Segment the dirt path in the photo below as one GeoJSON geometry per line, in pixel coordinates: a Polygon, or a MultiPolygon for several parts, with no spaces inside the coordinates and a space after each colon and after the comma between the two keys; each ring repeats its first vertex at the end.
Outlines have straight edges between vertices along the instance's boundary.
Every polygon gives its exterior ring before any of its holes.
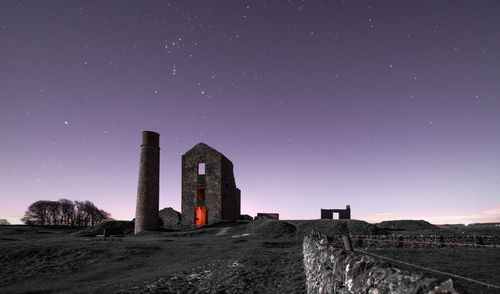
{"type": "Polygon", "coordinates": [[[218,236],[226,235],[228,231],[231,228],[229,227],[225,227],[221,228],[219,232],[215,235],[218,236]]]}

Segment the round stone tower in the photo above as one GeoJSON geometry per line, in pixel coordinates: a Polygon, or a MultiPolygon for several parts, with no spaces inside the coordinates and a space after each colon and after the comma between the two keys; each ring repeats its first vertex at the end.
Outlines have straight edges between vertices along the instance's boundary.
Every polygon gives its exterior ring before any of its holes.
{"type": "Polygon", "coordinates": [[[135,223],[135,234],[136,234],[144,230],[154,230],[158,229],[159,223],[159,166],[160,160],[159,156],[160,152],[159,143],[159,134],[151,131],[144,131],[142,134],[142,140],[139,173],[136,208],[135,223]]]}

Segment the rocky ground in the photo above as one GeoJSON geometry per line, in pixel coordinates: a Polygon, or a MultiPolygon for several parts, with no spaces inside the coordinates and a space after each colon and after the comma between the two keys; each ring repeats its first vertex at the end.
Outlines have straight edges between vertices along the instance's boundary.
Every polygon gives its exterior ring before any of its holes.
{"type": "Polygon", "coordinates": [[[0,227],[0,293],[205,293],[305,293],[305,281],[302,262],[302,245],[301,238],[295,236],[295,227],[292,225],[265,221],[253,223],[262,229],[258,235],[253,228],[228,228],[215,226],[196,230],[148,233],[137,236],[115,237],[88,237],[89,229],[85,230],[86,237],[80,237],[71,230],[29,227],[0,227]],[[284,226],[293,229],[292,232],[281,229],[284,226]]]}
{"type": "MultiPolygon", "coordinates": [[[[75,229],[30,227],[26,226],[0,226],[0,293],[305,293],[305,280],[302,257],[302,237],[313,229],[332,235],[348,233],[359,234],[370,234],[385,233],[381,229],[361,221],[332,220],[300,221],[274,221],[262,220],[248,223],[226,223],[194,230],[157,232],[125,237],[93,237],[103,226],[77,233],[75,229]]],[[[458,274],[469,276],[498,285],[500,273],[497,266],[500,247],[489,250],[475,250],[476,248],[457,248],[440,254],[438,250],[429,251],[419,250],[382,252],[393,257],[450,272],[459,269],[458,274]]],[[[472,284],[466,284],[468,293],[496,293],[491,291],[477,288],[472,284]]],[[[126,229],[130,229],[130,223],[121,223],[126,229]]],[[[116,229],[117,224],[105,224],[116,229]]]]}
{"type": "MultiPolygon", "coordinates": [[[[300,248],[295,242],[286,241],[264,242],[253,244],[252,248],[237,258],[213,259],[206,263],[188,270],[173,273],[154,279],[143,282],[135,286],[120,290],[119,293],[305,293],[305,277],[303,271],[302,256],[300,248]]],[[[240,238],[239,242],[249,242],[240,238]]]]}

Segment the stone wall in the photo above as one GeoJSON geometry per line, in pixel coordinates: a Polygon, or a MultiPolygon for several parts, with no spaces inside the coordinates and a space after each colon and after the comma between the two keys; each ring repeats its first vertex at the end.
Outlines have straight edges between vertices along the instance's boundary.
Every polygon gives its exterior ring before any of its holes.
{"type": "Polygon", "coordinates": [[[208,224],[221,220],[221,167],[221,154],[214,149],[203,143],[199,143],[186,153],[182,157],[182,225],[187,226],[194,226],[194,213],[197,206],[202,205],[206,206],[208,215],[207,220],[208,224]],[[205,200],[201,204],[197,199],[197,189],[201,186],[205,186],[205,200]],[[205,175],[198,175],[198,163],[205,162],[205,175]]]}
{"type": "Polygon", "coordinates": [[[437,235],[417,235],[395,234],[391,235],[364,235],[352,236],[353,244],[354,246],[363,248],[376,247],[382,247],[386,248],[391,247],[426,248],[452,247],[461,246],[459,247],[490,246],[498,246],[500,243],[500,237],[489,235],[437,235]]]}
{"type": "Polygon", "coordinates": [[[162,228],[167,229],[171,229],[178,228],[180,224],[181,216],[181,214],[177,211],[170,207],[163,209],[159,211],[159,217],[161,218],[162,222],[162,228]]]}
{"type": "Polygon", "coordinates": [[[453,286],[453,280],[448,280],[440,284],[436,278],[426,276],[419,272],[412,272],[401,269],[385,262],[378,261],[370,256],[347,251],[337,247],[327,238],[317,233],[313,233],[304,237],[303,246],[304,265],[306,274],[306,281],[307,293],[340,293],[344,294],[351,293],[426,293],[430,294],[445,293],[459,293],[453,286]]]}
{"type": "Polygon", "coordinates": [[[256,215],[255,220],[262,219],[279,219],[279,213],[257,213],[257,217],[256,215]]]}
{"type": "MultiPolygon", "coordinates": [[[[393,234],[391,235],[351,235],[352,244],[356,248],[430,248],[453,247],[482,247],[486,246],[491,247],[500,247],[500,238],[492,235],[419,235],[393,234]]],[[[339,247],[343,247],[343,242],[341,236],[331,236],[329,239],[330,244],[339,247]]]]}
{"type": "Polygon", "coordinates": [[[181,224],[185,227],[192,227],[194,224],[194,213],[197,206],[205,206],[207,211],[207,225],[222,220],[235,220],[239,219],[240,211],[240,192],[236,186],[233,171],[233,163],[218,151],[203,143],[199,143],[182,156],[182,213],[181,224]],[[199,187],[205,187],[205,199],[201,200],[197,200],[197,191],[199,187]],[[205,175],[198,175],[198,163],[205,163],[205,175]]]}
{"type": "Polygon", "coordinates": [[[338,213],[338,219],[351,219],[351,212],[350,205],[346,205],[346,209],[321,209],[320,213],[321,217],[321,219],[334,219],[333,215],[334,213],[338,213]]]}
{"type": "Polygon", "coordinates": [[[222,219],[227,220],[235,220],[239,219],[240,213],[240,198],[239,189],[237,189],[233,172],[233,166],[232,162],[223,155],[221,155],[221,177],[222,211],[222,219]]]}

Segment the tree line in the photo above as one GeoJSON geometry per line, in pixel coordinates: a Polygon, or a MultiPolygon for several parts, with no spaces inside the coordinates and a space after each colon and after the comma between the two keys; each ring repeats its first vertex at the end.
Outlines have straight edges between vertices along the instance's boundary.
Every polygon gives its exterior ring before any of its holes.
{"type": "Polygon", "coordinates": [[[98,208],[90,201],[73,201],[66,199],[61,199],[57,201],[41,200],[35,202],[30,205],[21,220],[28,225],[57,225],[80,226],[90,226],[111,218],[110,213],[98,208]]]}

